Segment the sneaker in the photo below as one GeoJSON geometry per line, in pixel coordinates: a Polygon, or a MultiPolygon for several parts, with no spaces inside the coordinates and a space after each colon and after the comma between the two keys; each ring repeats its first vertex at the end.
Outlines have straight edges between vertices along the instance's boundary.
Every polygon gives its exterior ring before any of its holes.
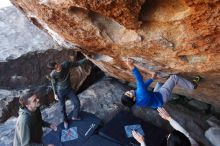
{"type": "Polygon", "coordinates": [[[64,128],[67,129],[68,129],[68,122],[64,121],[64,128]]]}
{"type": "Polygon", "coordinates": [[[194,76],[193,80],[192,81],[193,85],[194,83],[194,88],[195,90],[198,86],[199,81],[200,83],[201,77],[199,76],[194,76]]]}
{"type": "Polygon", "coordinates": [[[72,117],[72,120],[75,121],[80,121],[82,119],[80,117],[74,118],[76,117],[72,117]]]}

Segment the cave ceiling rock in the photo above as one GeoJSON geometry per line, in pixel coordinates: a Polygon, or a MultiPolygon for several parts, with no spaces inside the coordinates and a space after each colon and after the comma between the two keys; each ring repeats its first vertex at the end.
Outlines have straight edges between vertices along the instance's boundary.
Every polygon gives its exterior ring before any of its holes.
{"type": "MultiPolygon", "coordinates": [[[[220,54],[219,56],[220,48],[220,4],[219,0],[175,0],[139,0],[135,1],[131,0],[124,1],[120,0],[100,0],[94,1],[80,0],[12,0],[10,1],[19,9],[36,25],[40,28],[46,30],[58,40],[61,40],[61,44],[66,42],[71,47],[79,50],[86,55],[98,55],[94,58],[89,59],[108,74],[122,80],[135,82],[133,76],[126,67],[123,59],[129,57],[134,57],[136,62],[148,68],[156,71],[160,71],[165,80],[169,74],[180,73],[189,80],[195,75],[200,75],[203,79],[199,88],[193,91],[188,91],[177,88],[173,92],[191,97],[220,107],[220,54]]],[[[143,73],[145,78],[150,76],[143,73]]]]}

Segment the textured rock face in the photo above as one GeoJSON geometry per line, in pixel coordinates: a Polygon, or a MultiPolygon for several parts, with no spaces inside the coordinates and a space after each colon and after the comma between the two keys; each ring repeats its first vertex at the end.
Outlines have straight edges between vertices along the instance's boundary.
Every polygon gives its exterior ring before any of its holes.
{"type": "MultiPolygon", "coordinates": [[[[37,86],[45,84],[50,84],[46,77],[45,76],[50,74],[50,70],[47,67],[47,63],[52,60],[61,63],[66,60],[70,60],[70,56],[74,57],[75,62],[80,57],[77,57],[77,52],[76,52],[72,50],[64,50],[60,51],[56,50],[48,50],[42,53],[36,52],[28,53],[16,59],[7,61],[8,62],[1,62],[0,65],[0,81],[1,83],[0,88],[15,89],[27,88],[29,86],[37,86]]],[[[75,89],[79,89],[79,88],[83,83],[89,75],[91,72],[92,67],[90,63],[88,63],[71,70],[71,77],[72,85],[75,89]]]]}
{"type": "Polygon", "coordinates": [[[128,88],[126,86],[114,79],[109,78],[104,78],[104,79],[91,86],[86,90],[79,94],[79,98],[81,103],[81,109],[84,111],[90,112],[94,114],[104,121],[104,123],[108,122],[118,111],[125,109],[125,106],[122,105],[120,100],[121,96],[128,88]]]}
{"type": "MultiPolygon", "coordinates": [[[[73,1],[69,1],[64,3],[66,4],[61,6],[63,6],[63,9],[68,9],[69,13],[76,13],[80,11],[83,11],[90,10],[97,13],[115,20],[117,22],[125,26],[126,28],[135,29],[139,27],[140,27],[141,22],[139,22],[138,17],[139,17],[139,13],[141,9],[141,7],[145,0],[129,0],[125,1],[121,0],[114,1],[108,0],[97,1],[81,0],[75,0],[73,1]]],[[[58,2],[53,0],[49,0],[41,3],[42,4],[58,6],[56,5],[64,2],[58,2]]]]}
{"type": "Polygon", "coordinates": [[[54,0],[10,0],[18,8],[36,25],[49,33],[62,44],[71,46],[74,44],[80,47],[79,50],[87,55],[93,55],[91,60],[104,71],[117,78],[128,81],[134,81],[131,74],[127,69],[123,61],[128,57],[132,57],[138,63],[149,69],[156,71],[160,71],[164,79],[171,73],[180,73],[189,79],[194,75],[199,75],[204,78],[199,88],[194,91],[187,91],[177,88],[175,92],[207,102],[220,107],[220,100],[219,96],[220,86],[220,58],[219,51],[220,42],[219,38],[220,32],[220,16],[219,12],[220,8],[220,2],[217,0],[175,0],[147,0],[143,5],[143,1],[137,1],[133,3],[130,1],[102,1],[54,0]],[[139,27],[140,21],[143,22],[139,27]],[[130,8],[133,5],[134,10],[130,8]]]}
{"type": "Polygon", "coordinates": [[[39,52],[43,52],[49,49],[62,49],[62,47],[57,44],[49,35],[30,23],[14,6],[9,6],[11,7],[1,8],[0,11],[0,62],[5,62],[9,60],[15,59],[26,53],[31,52],[37,51],[39,52]]]}
{"type": "Polygon", "coordinates": [[[17,114],[18,112],[18,97],[22,95],[19,91],[13,90],[12,91],[6,90],[0,90],[0,123],[4,122],[5,121],[12,116],[18,115],[17,114]],[[17,98],[15,98],[16,96],[17,98]]]}
{"type": "Polygon", "coordinates": [[[206,131],[205,135],[214,146],[218,146],[220,142],[219,138],[220,140],[220,128],[218,127],[213,127],[211,128],[210,128],[206,131]]]}
{"type": "MultiPolygon", "coordinates": [[[[19,104],[18,103],[18,98],[23,94],[19,92],[25,89],[44,87],[46,88],[44,90],[45,94],[42,98],[42,104],[49,105],[54,99],[52,91],[50,86],[51,86],[50,82],[46,79],[45,75],[49,75],[50,71],[47,69],[46,65],[49,60],[53,60],[60,63],[66,60],[69,60],[70,56],[75,58],[77,61],[77,53],[72,50],[64,50],[60,51],[54,50],[49,50],[42,53],[38,53],[36,52],[27,54],[14,60],[9,61],[0,63],[0,83],[1,81],[0,89],[9,89],[7,90],[0,90],[0,123],[6,120],[12,116],[16,116],[19,104]]],[[[87,80],[88,76],[92,77],[95,76],[90,73],[95,70],[93,69],[92,64],[88,62],[80,66],[70,70],[72,87],[77,91],[83,86],[87,86],[95,81],[87,80]],[[87,81],[86,85],[83,84],[87,81]]]]}

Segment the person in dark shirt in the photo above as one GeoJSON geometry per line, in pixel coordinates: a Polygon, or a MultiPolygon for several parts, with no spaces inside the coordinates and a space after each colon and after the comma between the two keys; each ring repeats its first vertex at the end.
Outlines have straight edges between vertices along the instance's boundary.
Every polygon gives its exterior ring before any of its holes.
{"type": "Polygon", "coordinates": [[[143,107],[148,107],[155,108],[155,109],[164,105],[167,101],[171,100],[171,96],[173,88],[177,85],[186,89],[191,90],[197,88],[198,83],[200,79],[200,77],[195,77],[195,79],[191,82],[177,75],[171,75],[167,81],[163,84],[157,83],[155,87],[153,92],[147,90],[148,86],[153,82],[156,77],[157,79],[157,73],[149,71],[148,70],[141,67],[142,66],[135,65],[132,59],[128,59],[127,64],[128,67],[132,72],[134,76],[136,81],[137,89],[135,90],[130,90],[125,92],[122,96],[121,100],[124,105],[130,107],[135,104],[138,106],[143,107]],[[150,74],[151,74],[151,78],[143,82],[143,78],[138,69],[138,68],[145,71],[150,74]]]}
{"type": "Polygon", "coordinates": [[[80,120],[80,117],[78,116],[80,111],[80,103],[79,99],[74,90],[71,86],[70,75],[70,69],[78,66],[84,63],[87,59],[84,59],[77,62],[73,62],[65,61],[64,62],[60,64],[55,62],[49,62],[47,66],[48,68],[52,70],[52,71],[50,74],[51,81],[55,99],[57,100],[59,99],[61,110],[61,111],[63,114],[64,127],[67,128],[68,128],[68,120],[66,111],[65,100],[67,96],[71,101],[74,106],[72,120],[80,120]]]}
{"type": "MultiPolygon", "coordinates": [[[[51,124],[43,120],[42,119],[41,112],[39,108],[40,107],[39,96],[38,91],[34,91],[30,90],[32,91],[28,91],[28,93],[19,99],[21,106],[19,110],[19,116],[16,124],[15,133],[14,139],[13,146],[43,146],[42,141],[43,132],[42,127],[48,127],[56,131],[57,130],[57,126],[53,124],[51,124]]],[[[54,146],[51,144],[47,145],[50,146],[54,146]]]]}

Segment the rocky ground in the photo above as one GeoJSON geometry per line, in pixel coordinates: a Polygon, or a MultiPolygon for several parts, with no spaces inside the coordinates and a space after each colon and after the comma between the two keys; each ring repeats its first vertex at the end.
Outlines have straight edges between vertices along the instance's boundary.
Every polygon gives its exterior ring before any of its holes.
{"type": "MultiPolygon", "coordinates": [[[[33,23],[42,29],[46,29],[62,47],[59,45],[48,35],[32,25],[24,16],[13,7],[0,9],[0,105],[0,146],[11,146],[14,134],[14,127],[17,119],[18,103],[18,98],[24,94],[27,89],[34,88],[41,88],[45,93],[41,98],[43,118],[48,121],[58,124],[61,122],[61,115],[57,108],[58,104],[54,100],[49,81],[44,77],[50,73],[46,68],[46,63],[50,60],[55,60],[59,62],[72,58],[76,61],[84,57],[83,55],[74,51],[76,48],[72,43],[80,44],[80,50],[85,54],[90,54],[91,60],[104,71],[110,75],[127,81],[131,79],[130,74],[123,65],[122,60],[127,57],[131,57],[144,66],[153,70],[158,70],[163,69],[163,75],[166,76],[172,73],[184,71],[195,74],[197,69],[204,78],[202,86],[195,93],[190,94],[177,88],[176,92],[185,95],[190,95],[191,98],[175,94],[173,96],[174,100],[168,103],[165,107],[176,120],[203,146],[220,146],[220,126],[219,87],[219,68],[218,55],[216,55],[217,49],[213,49],[217,44],[217,34],[219,34],[219,30],[217,26],[218,14],[210,12],[216,12],[219,8],[219,2],[189,2],[178,1],[172,6],[170,1],[166,4],[159,0],[146,2],[139,0],[135,5],[135,11],[130,11],[133,7],[134,3],[129,3],[125,6],[123,2],[116,5],[104,1],[98,4],[85,5],[79,1],[75,2],[83,8],[70,7],[69,1],[65,1],[67,5],[62,5],[64,8],[68,6],[68,10],[60,13],[61,8],[56,6],[56,0],[49,8],[55,12],[47,15],[43,10],[39,17],[45,20],[48,24],[41,22],[40,19],[29,13],[28,17],[33,23]],[[118,12],[124,15],[116,16],[108,11],[115,12],[117,6],[125,8],[118,12]],[[203,27],[197,28],[197,21],[194,24],[194,18],[198,15],[202,16],[197,19],[203,27]],[[144,24],[136,23],[139,11],[141,11],[141,19],[144,24]],[[110,10],[104,11],[101,7],[111,5],[110,10]],[[73,26],[67,24],[68,22],[80,22],[73,26]],[[198,29],[188,38],[194,27],[198,29]],[[187,26],[187,31],[188,35],[181,29],[187,26]],[[163,65],[164,61],[169,63],[167,68],[163,65]],[[124,28],[133,28],[141,27],[136,30],[131,30],[124,28]],[[53,20],[58,21],[60,19],[60,23],[49,22],[53,20]],[[209,30],[208,28],[212,23],[216,23],[209,30]],[[169,9],[172,13],[162,13],[169,9]],[[202,10],[207,15],[200,15],[202,10]],[[197,98],[208,103],[206,103],[196,100],[197,98]],[[203,37],[198,37],[196,31],[203,37]],[[190,45],[184,44],[190,40],[190,45]],[[200,7],[205,9],[195,10],[200,7]],[[207,14],[213,14],[208,18],[207,14]],[[213,21],[205,21],[209,18],[213,21]],[[176,34],[182,34],[179,38],[176,34]],[[208,61],[206,55],[210,55],[208,61]],[[55,17],[61,15],[66,17],[55,17]],[[169,19],[168,23],[163,21],[169,19]],[[187,52],[183,49],[189,48],[187,52]],[[154,62],[147,60],[151,58],[154,62]],[[209,97],[204,95],[210,93],[209,97]],[[205,46],[202,42],[208,43],[205,46]],[[48,26],[53,26],[51,30],[48,26]],[[39,20],[44,26],[40,25],[39,20]],[[206,48],[202,48],[203,44],[206,48]],[[162,14],[165,14],[164,19],[162,14]],[[61,35],[59,36],[56,31],[61,35]]],[[[81,109],[95,114],[106,123],[120,110],[130,110],[137,116],[162,128],[172,130],[168,123],[161,119],[156,110],[145,108],[146,109],[134,107],[130,109],[125,108],[120,102],[120,98],[123,92],[129,88],[131,84],[125,84],[111,77],[106,76],[100,80],[105,74],[90,62],[71,71],[72,86],[78,91],[81,103],[81,109]]],[[[22,1],[20,6],[16,4],[22,11],[30,12],[47,5],[47,1],[42,1],[42,4],[33,3],[22,6],[28,1],[17,0],[17,2],[22,1]],[[34,7],[32,10],[26,10],[26,6],[34,7]]],[[[67,101],[68,111],[71,111],[72,107],[69,101],[67,101]]],[[[50,130],[45,129],[45,134],[50,130]]],[[[186,72],[185,76],[190,76],[186,72]]]]}
{"type": "MultiPolygon", "coordinates": [[[[198,141],[202,146],[213,146],[211,143],[215,144],[215,146],[219,145],[219,139],[215,137],[219,136],[220,128],[220,121],[218,118],[219,112],[218,110],[214,110],[212,106],[185,97],[174,95],[174,100],[167,104],[165,107],[174,119],[176,119],[181,125],[187,129],[194,139],[198,141]]],[[[81,105],[81,110],[86,111],[93,113],[103,120],[104,123],[108,122],[118,111],[123,110],[129,110],[120,103],[120,98],[123,92],[130,88],[130,87],[122,83],[115,79],[107,77],[104,77],[103,79],[96,83],[92,85],[87,89],[78,95],[80,99],[81,105]]],[[[135,115],[159,127],[167,129],[171,131],[172,129],[167,122],[161,119],[158,114],[156,110],[145,108],[146,109],[134,107],[131,110],[135,115]]],[[[11,117],[5,122],[0,125],[0,131],[2,131],[0,135],[1,146],[7,146],[11,145],[13,138],[15,122],[16,122],[16,117],[11,117]]],[[[53,123],[59,124],[62,118],[61,114],[57,107],[58,103],[54,102],[42,110],[44,119],[53,123]]],[[[73,108],[69,100],[66,102],[69,112],[73,108]]],[[[50,129],[45,129],[46,134],[50,129]]]]}

